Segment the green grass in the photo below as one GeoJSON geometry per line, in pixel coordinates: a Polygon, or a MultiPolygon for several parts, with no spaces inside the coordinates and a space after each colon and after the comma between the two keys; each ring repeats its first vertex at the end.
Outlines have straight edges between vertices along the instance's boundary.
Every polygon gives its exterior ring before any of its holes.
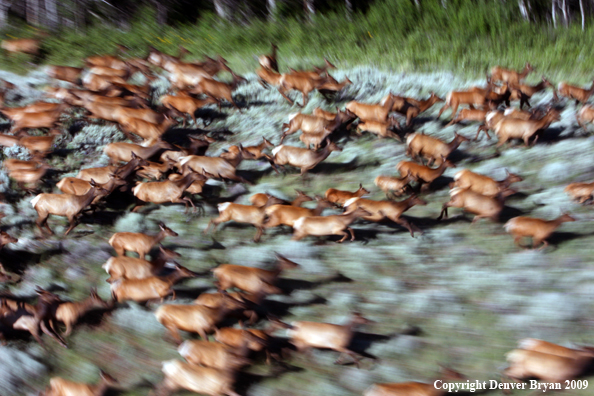
{"type": "MultiPolygon", "coordinates": [[[[153,13],[146,8],[136,15],[128,32],[102,25],[89,27],[84,33],[73,30],[63,30],[43,41],[44,63],[66,65],[80,65],[83,58],[93,54],[112,53],[117,42],[131,47],[130,56],[145,56],[148,44],[169,53],[177,53],[177,47],[182,44],[196,56],[222,54],[239,73],[254,70],[256,63],[252,56],[270,52],[270,41],[279,45],[279,63],[284,71],[288,67],[309,67],[326,57],[339,66],[371,65],[379,68],[400,71],[418,71],[449,70],[468,75],[483,75],[492,65],[499,64],[511,67],[521,67],[527,60],[535,66],[538,72],[554,77],[560,74],[583,80],[591,77],[590,65],[594,60],[594,54],[589,50],[594,27],[586,23],[586,31],[581,31],[579,24],[557,29],[543,23],[529,23],[521,19],[516,4],[482,0],[477,2],[465,0],[449,2],[445,10],[439,1],[423,2],[419,10],[408,0],[375,3],[366,14],[356,14],[350,22],[346,20],[343,13],[317,15],[314,24],[306,23],[299,19],[287,19],[277,24],[258,20],[247,26],[231,24],[220,20],[213,14],[204,14],[195,25],[160,26],[155,23],[153,13]]],[[[13,57],[0,55],[0,68],[16,71],[31,58],[25,55],[13,57]]],[[[36,33],[30,27],[18,25],[2,31],[2,37],[27,37],[36,33]]]]}

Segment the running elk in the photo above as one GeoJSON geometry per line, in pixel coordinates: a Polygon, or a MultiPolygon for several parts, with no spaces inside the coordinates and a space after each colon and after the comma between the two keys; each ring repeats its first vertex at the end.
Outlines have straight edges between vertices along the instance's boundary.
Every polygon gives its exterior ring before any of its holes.
{"type": "Polygon", "coordinates": [[[304,217],[299,219],[293,224],[294,232],[292,240],[299,240],[311,235],[312,236],[341,235],[344,237],[336,242],[341,243],[348,238],[350,232],[352,242],[355,238],[352,228],[348,226],[354,222],[357,218],[370,215],[371,214],[362,208],[358,208],[348,214],[324,216],[304,217]]]}
{"type": "Polygon", "coordinates": [[[505,230],[514,237],[514,243],[521,247],[520,242],[523,237],[531,237],[533,241],[533,249],[542,244],[539,250],[545,249],[548,245],[548,242],[546,241],[555,230],[557,228],[563,223],[576,221],[574,218],[567,214],[563,214],[563,215],[553,220],[546,220],[535,218],[521,216],[510,219],[504,226],[505,230]]]}
{"type": "Polygon", "coordinates": [[[407,147],[406,154],[414,159],[418,157],[421,158],[421,163],[423,157],[429,159],[428,166],[435,162],[439,166],[443,158],[447,159],[450,154],[459,147],[460,143],[470,141],[465,137],[454,132],[454,138],[450,143],[446,143],[436,138],[424,134],[414,133],[409,135],[406,140],[407,147]]]}
{"type": "Polygon", "coordinates": [[[109,240],[109,244],[115,249],[117,256],[125,256],[125,252],[128,251],[136,252],[139,256],[140,259],[144,259],[146,254],[149,253],[153,246],[160,243],[168,236],[176,237],[178,234],[166,226],[163,222],[159,222],[160,232],[153,236],[140,233],[123,232],[115,233],[109,240]]]}
{"type": "Polygon", "coordinates": [[[494,221],[498,221],[501,212],[504,206],[504,199],[508,196],[514,194],[516,191],[509,189],[503,191],[499,193],[494,197],[482,195],[469,189],[456,188],[450,189],[450,201],[444,204],[438,220],[440,220],[445,216],[447,219],[447,207],[453,207],[462,208],[467,211],[476,215],[472,221],[472,225],[481,218],[488,218],[494,221]]]}

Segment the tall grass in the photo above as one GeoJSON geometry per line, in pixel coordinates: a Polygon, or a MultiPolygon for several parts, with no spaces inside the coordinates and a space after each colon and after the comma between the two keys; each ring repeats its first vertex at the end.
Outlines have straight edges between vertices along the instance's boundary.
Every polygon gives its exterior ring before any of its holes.
{"type": "MultiPolygon", "coordinates": [[[[145,56],[149,44],[165,52],[176,53],[178,45],[183,45],[197,56],[221,54],[240,72],[252,70],[257,66],[251,55],[265,53],[270,50],[270,41],[280,46],[279,57],[282,67],[307,67],[325,57],[341,66],[369,65],[401,71],[428,71],[440,69],[475,75],[484,74],[494,63],[512,67],[520,67],[529,60],[541,74],[569,74],[581,79],[590,77],[594,54],[589,48],[594,29],[589,23],[583,32],[578,25],[556,29],[543,23],[538,24],[522,21],[516,3],[487,0],[444,0],[445,9],[441,0],[422,1],[418,9],[411,0],[392,0],[375,2],[365,14],[355,14],[351,21],[346,20],[344,11],[316,16],[313,24],[297,19],[287,19],[277,23],[256,20],[247,27],[222,21],[212,14],[202,15],[197,24],[170,26],[157,25],[152,10],[144,9],[135,16],[129,31],[98,25],[88,28],[84,34],[73,30],[64,30],[44,42],[45,57],[44,62],[53,64],[80,65],[83,58],[92,54],[113,53],[115,43],[121,43],[131,48],[130,56],[145,56]]],[[[14,36],[30,35],[31,31],[21,26],[5,32],[14,36]]],[[[0,65],[15,66],[15,61],[1,56],[0,65]]]]}

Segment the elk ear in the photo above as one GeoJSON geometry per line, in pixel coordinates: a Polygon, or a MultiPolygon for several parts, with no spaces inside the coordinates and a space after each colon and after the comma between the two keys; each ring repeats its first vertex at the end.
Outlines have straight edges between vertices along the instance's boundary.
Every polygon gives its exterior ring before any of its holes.
{"type": "Polygon", "coordinates": [[[160,229],[162,229],[166,228],[165,224],[161,221],[158,225],[160,229]]]}
{"type": "Polygon", "coordinates": [[[98,185],[92,178],[90,181],[90,185],[93,187],[98,187],[98,185]]]}
{"type": "Polygon", "coordinates": [[[132,151],[131,153],[131,157],[132,159],[137,158],[137,154],[136,156],[135,152],[132,151]]]}

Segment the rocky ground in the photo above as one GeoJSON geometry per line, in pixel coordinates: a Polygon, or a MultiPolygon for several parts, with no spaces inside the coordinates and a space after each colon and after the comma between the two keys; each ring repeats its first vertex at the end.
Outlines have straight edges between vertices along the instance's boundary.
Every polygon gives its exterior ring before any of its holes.
{"type": "MultiPolygon", "coordinates": [[[[258,245],[253,242],[254,227],[228,224],[212,235],[201,234],[210,219],[217,215],[213,197],[232,197],[245,205],[253,192],[269,192],[289,200],[297,187],[310,194],[323,194],[328,187],[355,190],[361,182],[371,192],[370,199],[384,199],[384,194],[372,183],[377,174],[396,175],[395,165],[405,158],[405,144],[368,135],[339,140],[342,152],[334,153],[305,180],[296,173],[277,175],[265,161],[243,162],[239,173],[256,184],[250,187],[209,181],[203,216],[185,214],[183,205],[149,205],[138,214],[130,213],[133,201],[122,193],[111,198],[106,210],[94,217],[86,216],[70,236],[38,240],[30,198],[17,191],[5,173],[0,171],[0,191],[6,195],[2,228],[20,240],[1,251],[0,260],[8,270],[22,275],[21,283],[3,287],[17,295],[33,297],[36,284],[51,289],[71,300],[83,299],[94,285],[103,298],[111,296],[102,265],[114,253],[107,241],[115,231],[157,232],[157,222],[163,221],[180,235],[163,243],[181,253],[180,263],[195,271],[205,271],[223,262],[262,267],[271,266],[276,251],[301,264],[302,268],[285,273],[280,284],[286,294],[270,297],[267,306],[284,320],[306,320],[344,323],[355,310],[377,323],[360,328],[354,348],[381,360],[363,359],[361,368],[333,365],[337,352],[316,350],[311,357],[294,354],[288,359],[289,369],[268,368],[261,359],[238,380],[239,393],[251,396],[296,395],[359,395],[373,382],[430,381],[438,377],[439,364],[454,368],[473,380],[499,379],[507,351],[514,348],[518,339],[532,336],[565,345],[592,344],[594,273],[591,262],[594,225],[591,207],[572,203],[562,190],[569,182],[593,180],[594,139],[576,126],[574,104],[562,101],[562,119],[547,129],[533,148],[515,145],[496,155],[494,139],[463,143],[454,155],[458,169],[448,169],[430,193],[422,195],[429,205],[412,208],[405,216],[425,232],[412,238],[407,231],[392,223],[355,223],[356,241],[336,244],[335,239],[291,241],[290,229],[267,231],[258,245]],[[503,220],[522,214],[551,219],[569,211],[578,221],[564,224],[551,239],[551,247],[543,251],[521,251],[499,223],[483,220],[472,226],[459,209],[450,209],[450,220],[436,221],[443,203],[449,200],[447,185],[457,170],[465,168],[503,179],[506,169],[526,179],[515,187],[521,192],[509,198],[503,220]]],[[[65,350],[48,338],[46,350],[30,339],[11,340],[0,349],[0,387],[2,395],[35,395],[55,375],[78,381],[96,382],[99,367],[120,379],[122,396],[144,395],[161,379],[160,362],[180,356],[153,313],[157,305],[145,307],[130,302],[102,317],[93,315],[76,328],[65,350]]],[[[221,139],[209,152],[214,156],[233,143],[256,144],[263,136],[277,144],[282,124],[299,107],[290,107],[275,90],[263,90],[251,74],[248,83],[236,91],[243,113],[227,108],[208,127],[199,119],[197,128],[171,130],[166,138],[172,141],[205,129],[221,139]]],[[[481,83],[450,74],[394,74],[365,67],[333,72],[338,81],[347,75],[353,82],[330,103],[318,94],[312,94],[306,113],[318,105],[331,110],[353,99],[375,103],[389,92],[424,98],[432,91],[443,97],[449,90],[481,83]]],[[[124,139],[116,127],[99,124],[85,127],[75,111],[64,124],[69,129],[48,161],[55,168],[41,190],[50,192],[61,177],[74,175],[80,168],[107,164],[102,148],[107,142],[124,139]]],[[[17,84],[18,90],[7,97],[9,105],[25,104],[39,99],[47,80],[41,70],[23,77],[1,72],[0,77],[17,84]]],[[[445,127],[446,121],[436,120],[439,104],[417,119],[414,129],[451,141],[454,131],[473,138],[477,124],[445,127]]],[[[209,276],[187,281],[175,287],[179,302],[188,302],[202,292],[215,289],[209,276]]],[[[53,217],[48,221],[59,236],[64,232],[66,220],[53,217]]],[[[5,157],[27,157],[24,148],[4,149],[5,157]]],[[[533,98],[533,105],[546,105],[552,98],[552,92],[533,98]]],[[[154,84],[161,94],[168,87],[163,77],[154,84]]],[[[564,392],[568,395],[594,394],[591,390],[564,392]]],[[[301,146],[295,134],[284,143],[301,146]]],[[[215,107],[200,114],[208,119],[215,113],[215,107]]]]}

